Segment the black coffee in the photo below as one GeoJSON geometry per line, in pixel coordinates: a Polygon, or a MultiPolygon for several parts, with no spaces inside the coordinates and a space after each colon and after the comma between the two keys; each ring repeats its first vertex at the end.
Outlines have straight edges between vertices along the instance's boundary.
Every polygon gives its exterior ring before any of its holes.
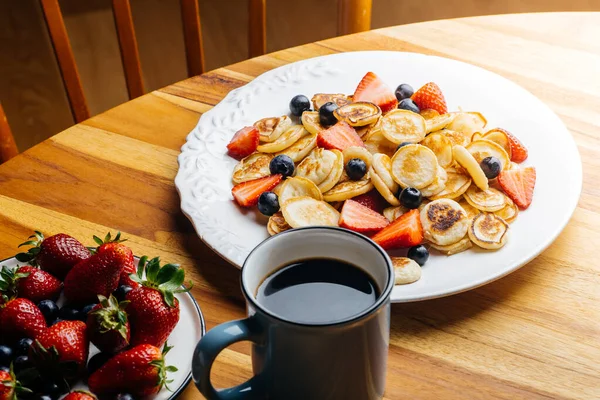
{"type": "Polygon", "coordinates": [[[266,278],[258,288],[256,297],[259,304],[274,314],[284,319],[294,322],[310,324],[322,324],[342,321],[359,314],[374,304],[379,296],[379,292],[376,285],[371,276],[361,269],[350,264],[338,260],[318,258],[298,261],[279,269],[266,278]]]}

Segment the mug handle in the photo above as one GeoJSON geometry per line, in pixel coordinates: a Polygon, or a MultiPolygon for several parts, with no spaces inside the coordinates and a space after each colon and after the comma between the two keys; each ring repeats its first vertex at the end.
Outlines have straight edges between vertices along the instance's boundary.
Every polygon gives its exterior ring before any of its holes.
{"type": "Polygon", "coordinates": [[[262,340],[262,331],[253,316],[245,319],[232,321],[216,326],[205,334],[196,346],[192,360],[192,372],[194,381],[199,391],[209,400],[256,400],[265,398],[262,387],[259,383],[259,377],[255,376],[246,382],[234,387],[217,391],[213,386],[210,380],[210,372],[214,361],[222,350],[234,343],[246,340],[258,343],[262,340]]]}

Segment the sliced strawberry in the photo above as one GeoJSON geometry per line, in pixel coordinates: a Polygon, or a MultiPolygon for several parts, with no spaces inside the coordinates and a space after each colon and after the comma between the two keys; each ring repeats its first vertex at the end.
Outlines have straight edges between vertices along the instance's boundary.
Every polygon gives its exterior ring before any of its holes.
{"type": "Polygon", "coordinates": [[[381,195],[377,190],[374,189],[369,192],[352,198],[352,200],[361,204],[381,214],[386,207],[388,207],[388,202],[381,195]]]}
{"type": "Polygon", "coordinates": [[[342,120],[329,128],[318,133],[317,140],[317,145],[327,149],[336,149],[342,151],[348,147],[355,146],[365,147],[364,143],[353,128],[347,123],[342,120]]]}
{"type": "Polygon", "coordinates": [[[411,247],[420,244],[423,240],[423,230],[420,219],[420,212],[416,209],[414,209],[404,214],[371,238],[384,249],[389,249],[403,247],[411,247]]]}
{"type": "Polygon", "coordinates": [[[412,99],[417,105],[421,110],[430,109],[436,110],[438,113],[443,114],[447,113],[448,111],[445,99],[441,90],[436,83],[430,82],[423,86],[413,94],[412,99]]]}
{"type": "Polygon", "coordinates": [[[232,188],[232,194],[236,202],[243,207],[248,207],[256,205],[260,196],[264,192],[269,191],[279,184],[282,179],[282,174],[275,174],[277,175],[272,175],[258,179],[244,182],[237,185],[232,188]]]}
{"type": "Polygon", "coordinates": [[[390,111],[396,108],[398,104],[398,101],[394,93],[377,75],[372,72],[368,72],[362,79],[358,85],[353,96],[353,102],[362,101],[374,103],[380,107],[383,113],[390,111]]]}
{"type": "Polygon", "coordinates": [[[346,200],[342,208],[339,223],[340,226],[357,232],[366,233],[370,233],[378,231],[389,225],[389,221],[384,216],[357,202],[352,200],[346,200]]]}
{"type": "Polygon", "coordinates": [[[530,166],[530,167],[514,169],[503,171],[499,174],[497,179],[500,186],[507,196],[513,200],[516,205],[523,209],[527,209],[531,203],[536,180],[536,172],[535,167],[530,166]]]}
{"type": "Polygon", "coordinates": [[[506,130],[503,130],[509,140],[509,144],[511,151],[511,161],[518,163],[520,163],[526,160],[528,156],[528,151],[526,147],[519,141],[519,139],[506,130]]]}
{"type": "Polygon", "coordinates": [[[245,127],[236,132],[233,138],[227,146],[228,152],[230,156],[239,160],[253,153],[257,148],[259,144],[259,131],[256,127],[250,126],[249,127],[245,127]]]}

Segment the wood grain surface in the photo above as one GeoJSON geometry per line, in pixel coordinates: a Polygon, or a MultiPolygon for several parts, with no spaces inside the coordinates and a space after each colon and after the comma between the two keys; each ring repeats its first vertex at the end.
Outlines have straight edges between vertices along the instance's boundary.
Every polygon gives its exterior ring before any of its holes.
{"type": "MultiPolygon", "coordinates": [[[[0,257],[8,257],[16,253],[16,246],[36,228],[48,233],[65,232],[90,241],[92,234],[121,230],[136,254],[159,255],[166,261],[181,262],[195,284],[193,293],[202,307],[209,328],[228,320],[244,317],[245,309],[238,285],[239,271],[225,263],[200,241],[179,208],[179,198],[174,187],[179,149],[199,118],[229,92],[272,68],[302,59],[343,51],[377,49],[412,51],[443,56],[475,64],[513,80],[539,97],[561,117],[577,142],[583,162],[584,182],[580,203],[569,224],[553,245],[528,265],[506,277],[475,290],[442,299],[393,306],[386,399],[600,399],[600,268],[596,251],[600,243],[600,190],[597,183],[600,178],[600,53],[600,13],[576,13],[499,16],[440,21],[389,28],[328,40],[277,52],[206,73],[140,97],[64,131],[0,166],[0,257]]],[[[221,353],[212,371],[216,387],[229,387],[251,377],[249,345],[240,343],[221,353]]],[[[182,396],[187,399],[203,398],[191,384],[182,396]]],[[[556,182],[556,195],[561,195],[560,182],[556,182]]]]}

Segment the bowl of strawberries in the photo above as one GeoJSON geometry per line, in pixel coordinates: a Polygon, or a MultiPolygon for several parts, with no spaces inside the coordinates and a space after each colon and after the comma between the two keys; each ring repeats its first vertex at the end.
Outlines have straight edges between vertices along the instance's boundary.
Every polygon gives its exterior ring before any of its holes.
{"type": "Polygon", "coordinates": [[[109,233],[102,239],[94,235],[95,246],[87,247],[76,239],[62,232],[48,237],[37,231],[20,245],[26,249],[14,257],[0,262],[0,400],[27,399],[52,400],[63,398],[70,400],[112,399],[133,400],[140,398],[168,399],[176,397],[191,380],[191,351],[205,332],[204,320],[198,305],[190,293],[191,282],[186,282],[184,269],[177,264],[161,262],[159,257],[135,257],[119,232],[114,237],[109,233]]]}

